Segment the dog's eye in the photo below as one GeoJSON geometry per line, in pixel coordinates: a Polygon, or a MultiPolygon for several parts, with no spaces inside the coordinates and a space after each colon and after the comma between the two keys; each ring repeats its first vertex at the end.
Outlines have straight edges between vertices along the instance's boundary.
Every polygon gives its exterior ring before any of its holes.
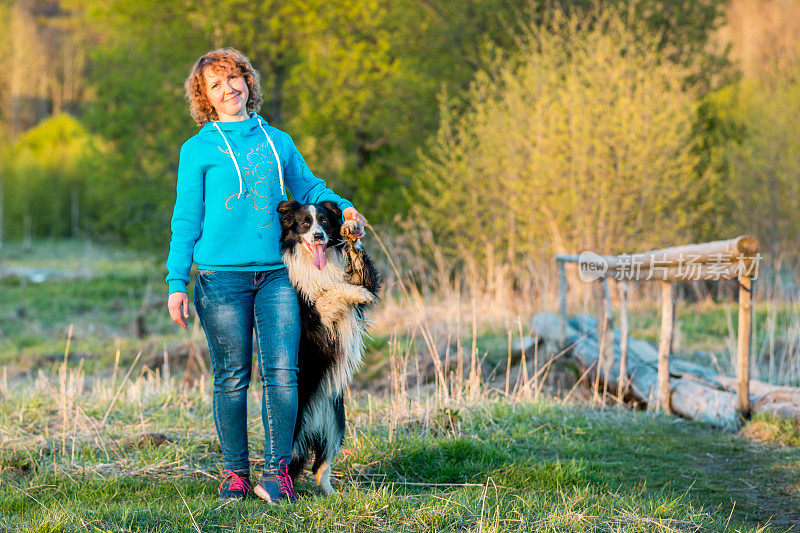
{"type": "Polygon", "coordinates": [[[309,227],[310,225],[311,224],[307,221],[303,221],[301,225],[304,227],[309,227]]]}
{"type": "Polygon", "coordinates": [[[327,219],[323,218],[320,221],[321,224],[328,224],[327,219]]]}

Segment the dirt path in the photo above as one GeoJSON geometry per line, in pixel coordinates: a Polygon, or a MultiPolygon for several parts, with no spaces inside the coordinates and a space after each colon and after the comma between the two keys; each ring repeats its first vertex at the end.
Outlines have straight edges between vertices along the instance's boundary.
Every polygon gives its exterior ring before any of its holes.
{"type": "Polygon", "coordinates": [[[735,443],[743,446],[750,457],[751,461],[741,461],[741,452],[735,457],[717,452],[706,452],[697,456],[699,467],[710,475],[712,484],[714,480],[732,496],[733,516],[747,522],[763,524],[767,522],[777,531],[800,531],[800,458],[795,450],[750,441],[743,437],[732,437],[735,443]]]}

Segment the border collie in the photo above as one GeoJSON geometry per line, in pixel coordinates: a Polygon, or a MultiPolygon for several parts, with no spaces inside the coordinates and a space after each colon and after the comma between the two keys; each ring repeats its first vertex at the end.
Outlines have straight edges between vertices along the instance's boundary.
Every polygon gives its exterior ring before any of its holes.
{"type": "Polygon", "coordinates": [[[293,455],[288,472],[294,480],[303,469],[312,450],[315,456],[311,471],[324,494],[336,493],[330,482],[331,464],[339,452],[344,438],[345,425],[344,393],[362,359],[366,324],[364,311],[376,301],[380,282],[376,269],[357,238],[358,226],[354,221],[341,222],[342,213],[333,202],[303,205],[295,201],[283,201],[278,206],[282,231],[280,244],[282,256],[290,279],[299,295],[302,330],[298,358],[299,373],[298,378],[299,406],[294,436],[293,455]]]}

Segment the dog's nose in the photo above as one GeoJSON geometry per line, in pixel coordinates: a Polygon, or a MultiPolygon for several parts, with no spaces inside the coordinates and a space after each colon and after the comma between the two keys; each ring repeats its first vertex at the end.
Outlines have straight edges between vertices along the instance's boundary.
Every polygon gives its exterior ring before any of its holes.
{"type": "Polygon", "coordinates": [[[314,239],[317,240],[323,240],[324,238],[324,234],[321,232],[315,232],[313,235],[314,239]]]}

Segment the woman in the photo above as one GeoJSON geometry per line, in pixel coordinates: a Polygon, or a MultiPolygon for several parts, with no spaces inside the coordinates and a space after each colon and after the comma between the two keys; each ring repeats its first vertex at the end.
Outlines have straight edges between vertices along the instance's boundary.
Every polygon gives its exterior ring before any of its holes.
{"type": "Polygon", "coordinates": [[[193,118],[202,129],[182,145],[179,162],[176,201],[171,225],[172,235],[168,259],[169,311],[173,321],[185,328],[189,316],[187,289],[192,261],[199,263],[194,296],[196,311],[207,337],[214,375],[213,414],[225,464],[219,497],[244,499],[250,491],[246,398],[251,375],[253,329],[256,335],[259,368],[263,383],[262,420],[266,436],[264,473],[253,492],[271,503],[296,500],[286,471],[291,455],[293,433],[297,412],[297,355],[300,333],[298,301],[279,253],[280,224],[275,206],[286,197],[286,188],[300,203],[336,202],[347,217],[363,225],[365,221],[348,200],[342,199],[311,173],[289,135],[271,126],[256,113],[262,102],[258,74],[244,55],[232,48],[210,51],[195,62],[185,86],[193,118]]]}

